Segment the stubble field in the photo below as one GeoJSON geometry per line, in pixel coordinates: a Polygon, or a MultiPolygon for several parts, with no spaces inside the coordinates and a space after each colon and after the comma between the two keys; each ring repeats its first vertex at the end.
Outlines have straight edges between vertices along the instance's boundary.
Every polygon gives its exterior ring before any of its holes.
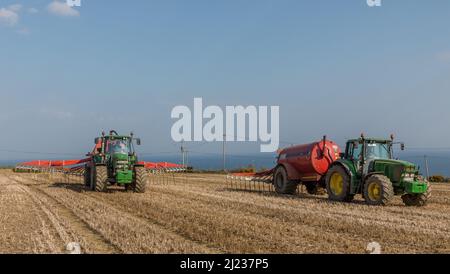
{"type": "Polygon", "coordinates": [[[422,208],[405,207],[397,196],[392,205],[385,207],[366,206],[359,197],[352,203],[341,203],[329,202],[325,196],[311,196],[302,192],[293,196],[281,196],[269,191],[257,190],[236,190],[226,183],[224,176],[196,174],[184,175],[170,175],[165,178],[151,176],[146,194],[126,192],[119,188],[113,188],[107,193],[96,193],[86,190],[77,177],[50,176],[46,174],[18,174],[7,171],[0,171],[0,253],[66,253],[67,243],[78,243],[83,253],[330,253],[366,253],[367,244],[378,241],[383,253],[450,253],[450,184],[434,184],[430,204],[422,208]]]}

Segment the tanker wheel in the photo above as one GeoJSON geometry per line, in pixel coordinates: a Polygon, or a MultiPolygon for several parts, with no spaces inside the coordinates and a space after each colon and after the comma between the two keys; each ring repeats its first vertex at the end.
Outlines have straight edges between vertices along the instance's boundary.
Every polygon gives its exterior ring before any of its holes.
{"type": "Polygon", "coordinates": [[[352,201],[355,195],[350,194],[350,178],[344,168],[340,166],[333,166],[328,170],[326,177],[326,187],[328,195],[329,200],[335,201],[348,202],[352,201]]]}
{"type": "Polygon", "coordinates": [[[315,195],[321,195],[325,194],[325,190],[320,186],[318,182],[306,182],[302,184],[304,184],[308,193],[308,194],[315,195]]]}
{"type": "Polygon", "coordinates": [[[402,199],[405,205],[408,206],[414,206],[418,207],[425,206],[431,196],[431,186],[429,182],[427,182],[427,190],[425,193],[421,194],[406,194],[402,196],[402,199]]]}
{"type": "Polygon", "coordinates": [[[372,205],[386,205],[390,202],[394,195],[394,190],[391,182],[389,178],[383,175],[376,174],[369,177],[366,181],[364,185],[364,198],[367,204],[372,205]]]}
{"type": "Polygon", "coordinates": [[[287,172],[284,167],[280,166],[276,169],[274,176],[273,182],[275,189],[276,192],[280,194],[295,194],[297,189],[297,182],[292,180],[290,180],[289,181],[287,172]]]}
{"type": "Polygon", "coordinates": [[[84,183],[85,187],[90,187],[91,185],[91,171],[90,167],[86,166],[85,165],[84,174],[84,183]]]}
{"type": "Polygon", "coordinates": [[[145,193],[146,189],[147,181],[147,172],[145,168],[143,167],[135,167],[135,175],[134,188],[134,192],[139,193],[145,193]]]}
{"type": "Polygon", "coordinates": [[[108,180],[107,167],[105,166],[96,166],[95,169],[94,184],[92,188],[92,190],[96,191],[97,192],[105,192],[107,189],[108,180]]]}

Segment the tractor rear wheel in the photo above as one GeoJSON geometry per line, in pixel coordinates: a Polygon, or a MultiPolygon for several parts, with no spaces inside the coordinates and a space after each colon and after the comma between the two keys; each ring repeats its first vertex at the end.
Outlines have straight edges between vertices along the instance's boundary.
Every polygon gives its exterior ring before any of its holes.
{"type": "Polygon", "coordinates": [[[389,178],[383,175],[377,174],[369,177],[366,181],[364,185],[364,197],[367,204],[372,205],[386,205],[390,202],[394,195],[394,190],[391,182],[389,178]]]}
{"type": "Polygon", "coordinates": [[[147,172],[145,168],[143,167],[135,167],[135,177],[134,188],[134,192],[139,193],[145,193],[146,189],[147,181],[147,172]]]}
{"type": "Polygon", "coordinates": [[[90,167],[86,166],[85,165],[84,174],[84,183],[85,187],[90,187],[91,185],[91,171],[90,167]]]}
{"type": "Polygon", "coordinates": [[[331,167],[327,173],[326,178],[326,187],[328,195],[329,200],[335,201],[348,202],[352,201],[355,195],[350,194],[350,178],[346,171],[343,167],[337,165],[332,167],[331,167]]]}
{"type": "Polygon", "coordinates": [[[290,180],[288,179],[288,175],[286,170],[283,166],[279,166],[274,173],[273,184],[276,192],[280,194],[289,194],[291,195],[296,193],[298,183],[296,181],[290,180]]]}
{"type": "Polygon", "coordinates": [[[405,205],[408,206],[414,206],[418,207],[425,206],[431,196],[431,186],[429,182],[427,182],[427,192],[422,194],[406,194],[402,196],[402,199],[405,205]]]}
{"type": "Polygon", "coordinates": [[[108,180],[107,167],[105,166],[96,166],[95,168],[95,172],[93,190],[97,192],[105,192],[107,189],[108,180]]]}

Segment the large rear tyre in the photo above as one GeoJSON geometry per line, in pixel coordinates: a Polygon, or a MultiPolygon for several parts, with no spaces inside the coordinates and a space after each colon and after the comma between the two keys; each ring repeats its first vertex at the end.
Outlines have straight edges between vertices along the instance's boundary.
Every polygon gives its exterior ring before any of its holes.
{"type": "Polygon", "coordinates": [[[290,180],[288,179],[288,175],[286,170],[283,166],[279,166],[276,170],[274,175],[273,182],[274,187],[276,192],[280,194],[289,194],[291,195],[296,193],[298,183],[296,181],[290,180]]]}
{"type": "Polygon", "coordinates": [[[427,192],[422,194],[406,194],[402,196],[402,199],[405,205],[408,206],[413,206],[418,207],[425,206],[431,196],[431,186],[429,182],[427,182],[427,192]]]}
{"type": "Polygon", "coordinates": [[[107,188],[108,180],[107,167],[105,166],[96,166],[95,168],[94,181],[93,190],[97,192],[106,192],[107,188]]]}
{"type": "Polygon", "coordinates": [[[139,193],[145,193],[147,184],[147,180],[148,176],[146,169],[143,167],[135,167],[135,177],[134,188],[134,192],[139,193]]]}
{"type": "Polygon", "coordinates": [[[385,205],[389,204],[391,200],[394,196],[394,190],[391,182],[389,178],[383,175],[376,174],[369,177],[366,181],[364,185],[364,197],[367,204],[372,205],[385,205]]]}
{"type": "Polygon", "coordinates": [[[84,173],[84,183],[85,187],[88,187],[88,189],[91,185],[91,168],[87,166],[85,166],[84,173]]]}
{"type": "Polygon", "coordinates": [[[327,173],[326,178],[326,186],[329,200],[335,201],[348,202],[352,201],[355,195],[350,194],[350,178],[346,171],[343,167],[337,165],[332,167],[331,167],[327,173]]]}

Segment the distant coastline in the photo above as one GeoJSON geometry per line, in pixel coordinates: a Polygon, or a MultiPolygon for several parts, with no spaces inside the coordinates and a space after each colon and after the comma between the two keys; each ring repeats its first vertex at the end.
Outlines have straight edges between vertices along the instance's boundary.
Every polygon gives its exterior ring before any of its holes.
{"type": "MultiPolygon", "coordinates": [[[[430,175],[440,175],[450,177],[450,151],[410,151],[412,152],[406,151],[405,152],[397,153],[396,157],[412,162],[419,166],[423,175],[425,172],[425,164],[424,155],[427,155],[429,164],[430,175]]],[[[226,160],[226,169],[236,169],[253,166],[257,169],[270,168],[274,167],[276,162],[276,155],[268,153],[255,153],[251,154],[227,155],[226,160]]],[[[222,170],[223,164],[222,155],[218,154],[207,153],[203,154],[195,154],[189,155],[188,161],[188,165],[192,166],[196,169],[209,170],[222,170]]],[[[144,157],[141,160],[148,161],[181,163],[181,155],[155,155],[144,157]]],[[[0,160],[0,167],[12,167],[21,162],[32,159],[22,159],[20,160],[0,160]]]]}

